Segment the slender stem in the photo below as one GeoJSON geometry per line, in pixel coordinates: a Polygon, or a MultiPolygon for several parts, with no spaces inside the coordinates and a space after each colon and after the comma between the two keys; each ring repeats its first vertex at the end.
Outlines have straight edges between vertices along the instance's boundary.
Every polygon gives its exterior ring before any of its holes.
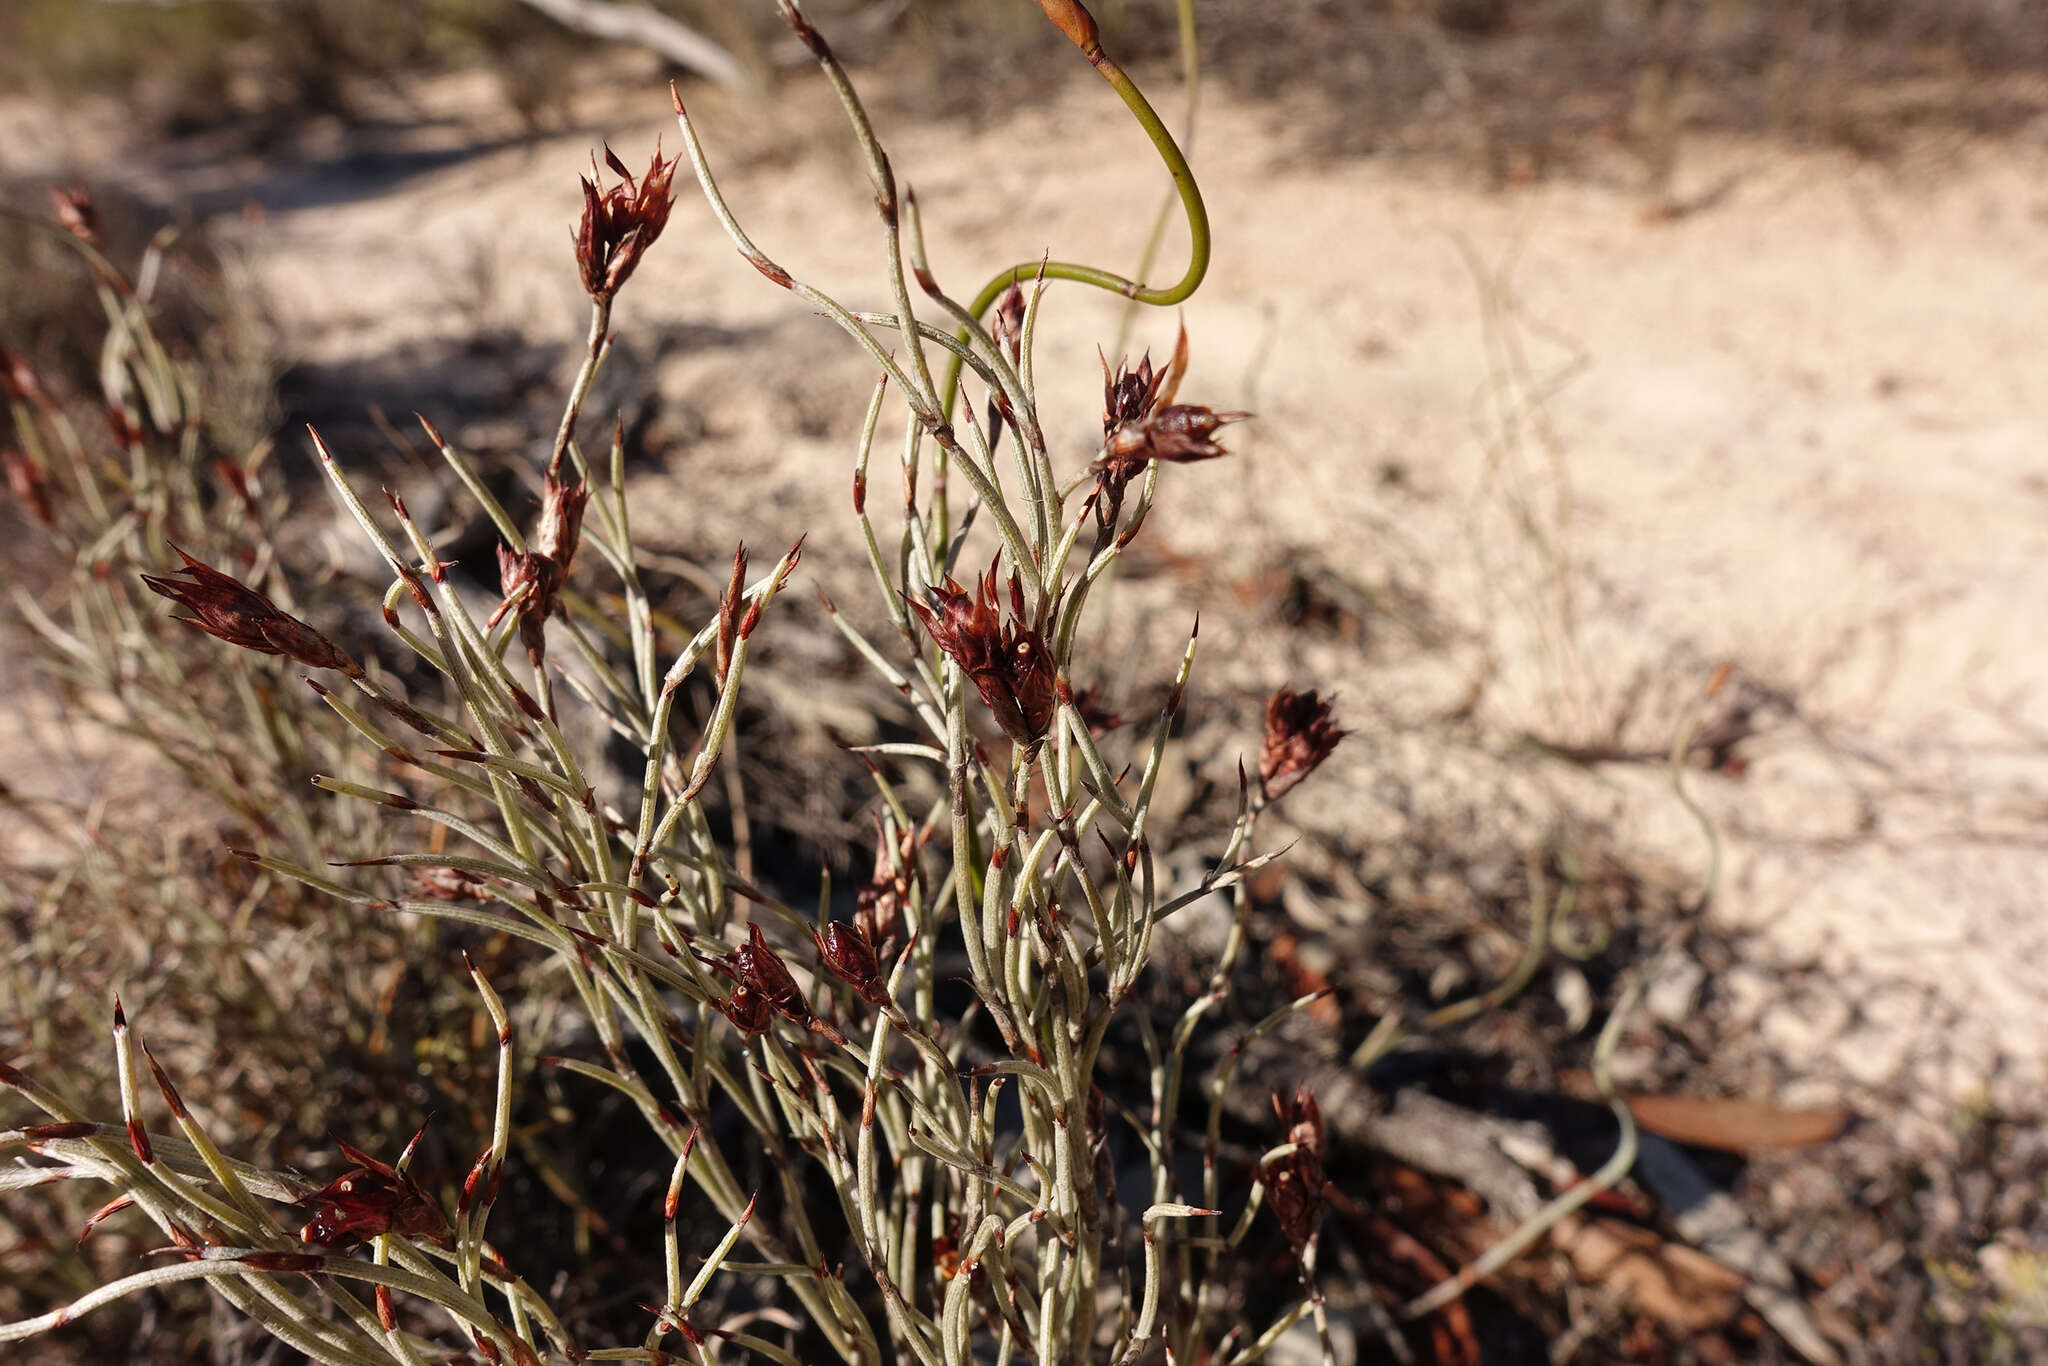
{"type": "MultiPolygon", "coordinates": [[[[1134,81],[1104,51],[1092,35],[1085,41],[1075,38],[1085,55],[1118,95],[1149,138],[1169,172],[1187,219],[1190,237],[1188,263],[1180,279],[1167,286],[1151,286],[1098,267],[1063,261],[1033,261],[1020,263],[993,276],[968,307],[971,314],[978,319],[1012,286],[1031,279],[1064,280],[1103,289],[1145,305],[1170,306],[1190,298],[1206,275],[1211,255],[1211,230],[1206,206],[1189,163],[1175,138],[1134,81]]],[[[950,357],[940,395],[946,416],[950,416],[960,363],[950,357]]]]}

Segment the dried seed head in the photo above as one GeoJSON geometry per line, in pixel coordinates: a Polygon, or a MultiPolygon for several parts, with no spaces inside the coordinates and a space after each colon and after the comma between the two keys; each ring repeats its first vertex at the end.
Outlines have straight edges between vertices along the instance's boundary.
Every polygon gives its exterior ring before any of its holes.
{"type": "Polygon", "coordinates": [[[910,602],[935,642],[974,683],[1005,733],[1021,746],[1036,747],[1046,737],[1057,702],[1056,673],[1050,651],[1040,631],[1030,625],[1024,607],[1021,583],[1013,571],[1010,581],[1011,613],[1006,621],[997,598],[997,565],[993,561],[971,597],[950,576],[941,587],[929,589],[927,603],[910,602]]]}
{"type": "Polygon", "coordinates": [[[1276,1114],[1286,1130],[1286,1140],[1295,1150],[1262,1171],[1268,1202],[1288,1239],[1298,1249],[1304,1247],[1314,1232],[1322,1209],[1324,1183],[1324,1127],[1318,1102],[1305,1085],[1289,1100],[1277,1095],[1272,1098],[1276,1114]]]}
{"type": "Polygon", "coordinates": [[[607,145],[604,159],[621,183],[600,191],[601,174],[593,167],[593,176],[582,179],[585,209],[573,236],[581,281],[593,299],[608,300],[614,296],[665,226],[675,199],[669,190],[679,159],[663,159],[658,147],[645,174],[636,180],[607,145]]]}
{"type": "Polygon", "coordinates": [[[141,576],[149,589],[186,607],[196,615],[176,618],[220,639],[262,653],[289,657],[309,667],[335,669],[353,676],[358,667],[346,653],[314,628],[277,608],[267,597],[172,546],[185,564],[176,574],[185,576],[186,582],[176,577],[141,576]]]}
{"type": "Polygon", "coordinates": [[[1300,694],[1284,688],[1276,692],[1267,705],[1265,734],[1260,757],[1260,787],[1267,801],[1277,800],[1321,764],[1348,732],[1335,726],[1332,701],[1320,699],[1314,689],[1300,694]]]}

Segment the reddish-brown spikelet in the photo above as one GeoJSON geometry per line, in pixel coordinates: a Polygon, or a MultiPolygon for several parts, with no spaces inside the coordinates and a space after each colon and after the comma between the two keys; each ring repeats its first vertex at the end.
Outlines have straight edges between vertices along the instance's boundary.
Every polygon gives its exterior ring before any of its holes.
{"type": "Polygon", "coordinates": [[[488,620],[493,627],[510,609],[519,611],[521,642],[536,661],[545,655],[544,623],[558,608],[560,590],[566,579],[580,541],[580,527],[588,497],[588,486],[582,482],[566,483],[549,474],[545,477],[541,516],[525,553],[516,553],[501,544],[497,550],[503,601],[488,620]]]}
{"type": "Polygon", "coordinates": [[[1013,365],[1020,363],[1023,326],[1027,309],[1023,292],[1018,284],[1014,283],[998,298],[992,321],[992,334],[1009,354],[1013,365]]]}
{"type": "Polygon", "coordinates": [[[595,299],[608,300],[613,297],[666,226],[674,200],[670,187],[679,159],[664,159],[657,147],[646,173],[636,180],[607,145],[604,160],[621,182],[608,189],[599,189],[600,174],[593,167],[593,177],[582,178],[584,205],[582,217],[573,237],[580,276],[587,292],[595,299]]]}
{"type": "Polygon", "coordinates": [[[922,879],[922,867],[918,852],[920,841],[914,828],[900,830],[893,839],[877,818],[876,825],[876,857],[870,881],[857,890],[854,923],[866,942],[882,957],[893,955],[906,911],[922,879]]]}
{"type": "Polygon", "coordinates": [[[848,984],[863,1001],[878,1008],[887,1007],[890,999],[874,949],[858,925],[836,920],[829,923],[823,936],[813,932],[821,958],[828,970],[848,984]]]}
{"type": "Polygon", "coordinates": [[[487,900],[491,895],[490,885],[482,876],[461,868],[439,866],[435,867],[415,867],[408,870],[411,880],[410,894],[415,899],[450,902],[487,900]]]}
{"type": "Polygon", "coordinates": [[[149,589],[184,606],[196,615],[177,618],[223,641],[263,653],[288,657],[309,667],[334,669],[351,675],[357,671],[357,664],[333,642],[306,623],[282,611],[271,600],[228,575],[198,561],[173,544],[185,567],[175,572],[185,578],[142,575],[149,589]]]}
{"type": "Polygon", "coordinates": [[[133,1206],[135,1202],[132,1196],[122,1195],[108,1202],[90,1214],[78,1235],[76,1245],[82,1247],[99,1225],[114,1214],[133,1206]]]}
{"type": "Polygon", "coordinates": [[[1011,613],[1006,621],[997,596],[997,565],[993,561],[971,597],[949,576],[941,587],[929,589],[927,603],[910,602],[934,641],[973,682],[1005,733],[1021,746],[1036,747],[1046,737],[1057,703],[1056,675],[1051,653],[1040,631],[1028,624],[1020,582],[1014,571],[1010,580],[1011,613]]]}
{"type": "Polygon", "coordinates": [[[1305,1085],[1290,1100],[1277,1095],[1272,1098],[1276,1114],[1286,1129],[1286,1141],[1294,1146],[1294,1152],[1265,1168],[1262,1174],[1268,1202],[1288,1239],[1298,1249],[1304,1247],[1313,1234],[1322,1209],[1324,1183],[1324,1129],[1319,1104],[1305,1085]]]}
{"type": "Polygon", "coordinates": [[[748,553],[743,542],[735,551],[729,582],[719,601],[715,659],[718,679],[723,684],[729,669],[734,647],[739,637],[742,604],[744,600],[745,578],[748,562],[748,553]]]}
{"type": "Polygon", "coordinates": [[[562,574],[566,575],[580,543],[580,529],[588,497],[588,486],[580,481],[569,485],[549,476],[544,482],[542,513],[531,542],[532,553],[546,557],[559,566],[562,574]]]}
{"type": "Polygon", "coordinates": [[[1259,770],[1262,793],[1269,802],[1278,799],[1318,767],[1331,753],[1348,732],[1335,726],[1332,701],[1320,699],[1314,689],[1301,694],[1284,688],[1276,692],[1268,703],[1259,770]]]}

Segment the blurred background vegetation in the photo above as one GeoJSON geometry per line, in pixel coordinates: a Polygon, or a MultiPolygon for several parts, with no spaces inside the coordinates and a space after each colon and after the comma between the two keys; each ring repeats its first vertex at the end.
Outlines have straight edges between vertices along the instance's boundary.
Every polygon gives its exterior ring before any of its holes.
{"type": "MultiPolygon", "coordinates": [[[[1881,152],[1906,128],[1941,122],[1994,131],[2039,113],[2048,54],[2048,12],[2028,0],[1205,0],[1198,6],[1209,70],[1242,91],[1322,110],[1309,130],[1320,151],[1435,150],[1463,141],[1487,156],[1508,148],[1546,163],[1566,154],[1574,136],[1601,127],[1640,139],[1660,137],[1659,121],[1794,134],[1881,152]]],[[[309,116],[362,117],[377,98],[403,100],[405,75],[469,64],[489,65],[514,111],[539,128],[565,93],[597,73],[580,59],[599,47],[517,0],[191,0],[18,0],[0,10],[0,81],[29,94],[62,99],[88,92],[117,94],[140,125],[169,134],[235,125],[260,139],[309,116]]],[[[921,51],[931,79],[912,84],[956,113],[991,107],[990,87],[1066,71],[1039,58],[1058,44],[1031,7],[964,0],[818,0],[810,6],[852,56],[921,51]]],[[[762,81],[777,67],[773,7],[714,0],[660,0],[656,7],[730,51],[762,81]]],[[[1095,7],[1112,44],[1135,61],[1175,57],[1174,0],[1104,0],[1095,7]]]]}

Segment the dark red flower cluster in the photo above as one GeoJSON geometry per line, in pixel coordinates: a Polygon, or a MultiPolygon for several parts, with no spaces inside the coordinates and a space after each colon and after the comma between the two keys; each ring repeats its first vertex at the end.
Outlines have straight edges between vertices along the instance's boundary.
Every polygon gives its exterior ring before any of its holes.
{"type": "Polygon", "coordinates": [[[228,575],[198,561],[173,544],[185,567],[175,572],[189,582],[175,577],[141,576],[149,589],[186,607],[196,615],[176,618],[224,641],[266,654],[285,656],[310,667],[334,669],[353,675],[359,666],[333,642],[306,623],[282,611],[271,600],[228,575]]]}
{"type": "Polygon", "coordinates": [[[1013,571],[1010,580],[1011,616],[1005,622],[997,595],[997,566],[993,561],[971,597],[949,576],[942,587],[928,590],[928,603],[910,602],[935,642],[973,682],[1005,733],[1018,744],[1033,748],[1043,741],[1051,724],[1057,703],[1056,674],[1051,654],[1041,632],[1029,624],[1020,581],[1013,571]]]}
{"type": "Polygon", "coordinates": [[[1261,790],[1268,801],[1276,800],[1304,779],[1331,754],[1338,743],[1349,733],[1335,726],[1331,701],[1320,699],[1314,689],[1300,694],[1284,688],[1273,694],[1266,711],[1266,728],[1259,764],[1261,790]]]}
{"type": "Polygon", "coordinates": [[[1264,1167],[1262,1174],[1267,1200],[1284,1232],[1296,1249],[1303,1248],[1313,1235],[1322,1210],[1324,1184],[1324,1126],[1318,1102],[1306,1086],[1299,1087],[1290,1101],[1276,1094],[1272,1104],[1294,1151],[1264,1167]]]}
{"type": "Polygon", "coordinates": [[[1178,336],[1172,361],[1156,372],[1147,353],[1135,368],[1120,366],[1113,376],[1104,360],[1104,445],[1090,468],[1098,480],[1091,498],[1099,529],[1106,535],[1115,526],[1126,487],[1154,461],[1189,463],[1212,459],[1228,453],[1213,437],[1222,426],[1250,417],[1248,412],[1217,412],[1207,407],[1173,403],[1189,357],[1185,329],[1178,336]]]}
{"type": "Polygon", "coordinates": [[[600,191],[596,178],[583,177],[584,211],[573,237],[580,275],[587,292],[595,299],[608,300],[614,296],[666,225],[674,202],[670,187],[679,159],[663,159],[658,147],[645,174],[636,180],[607,145],[604,159],[621,183],[600,191]]]}
{"type": "Polygon", "coordinates": [[[357,1166],[303,1202],[313,1209],[312,1217],[299,1232],[302,1242],[336,1249],[391,1232],[408,1238],[433,1236],[446,1232],[447,1221],[440,1207],[407,1175],[344,1142],[340,1149],[357,1166]]]}

